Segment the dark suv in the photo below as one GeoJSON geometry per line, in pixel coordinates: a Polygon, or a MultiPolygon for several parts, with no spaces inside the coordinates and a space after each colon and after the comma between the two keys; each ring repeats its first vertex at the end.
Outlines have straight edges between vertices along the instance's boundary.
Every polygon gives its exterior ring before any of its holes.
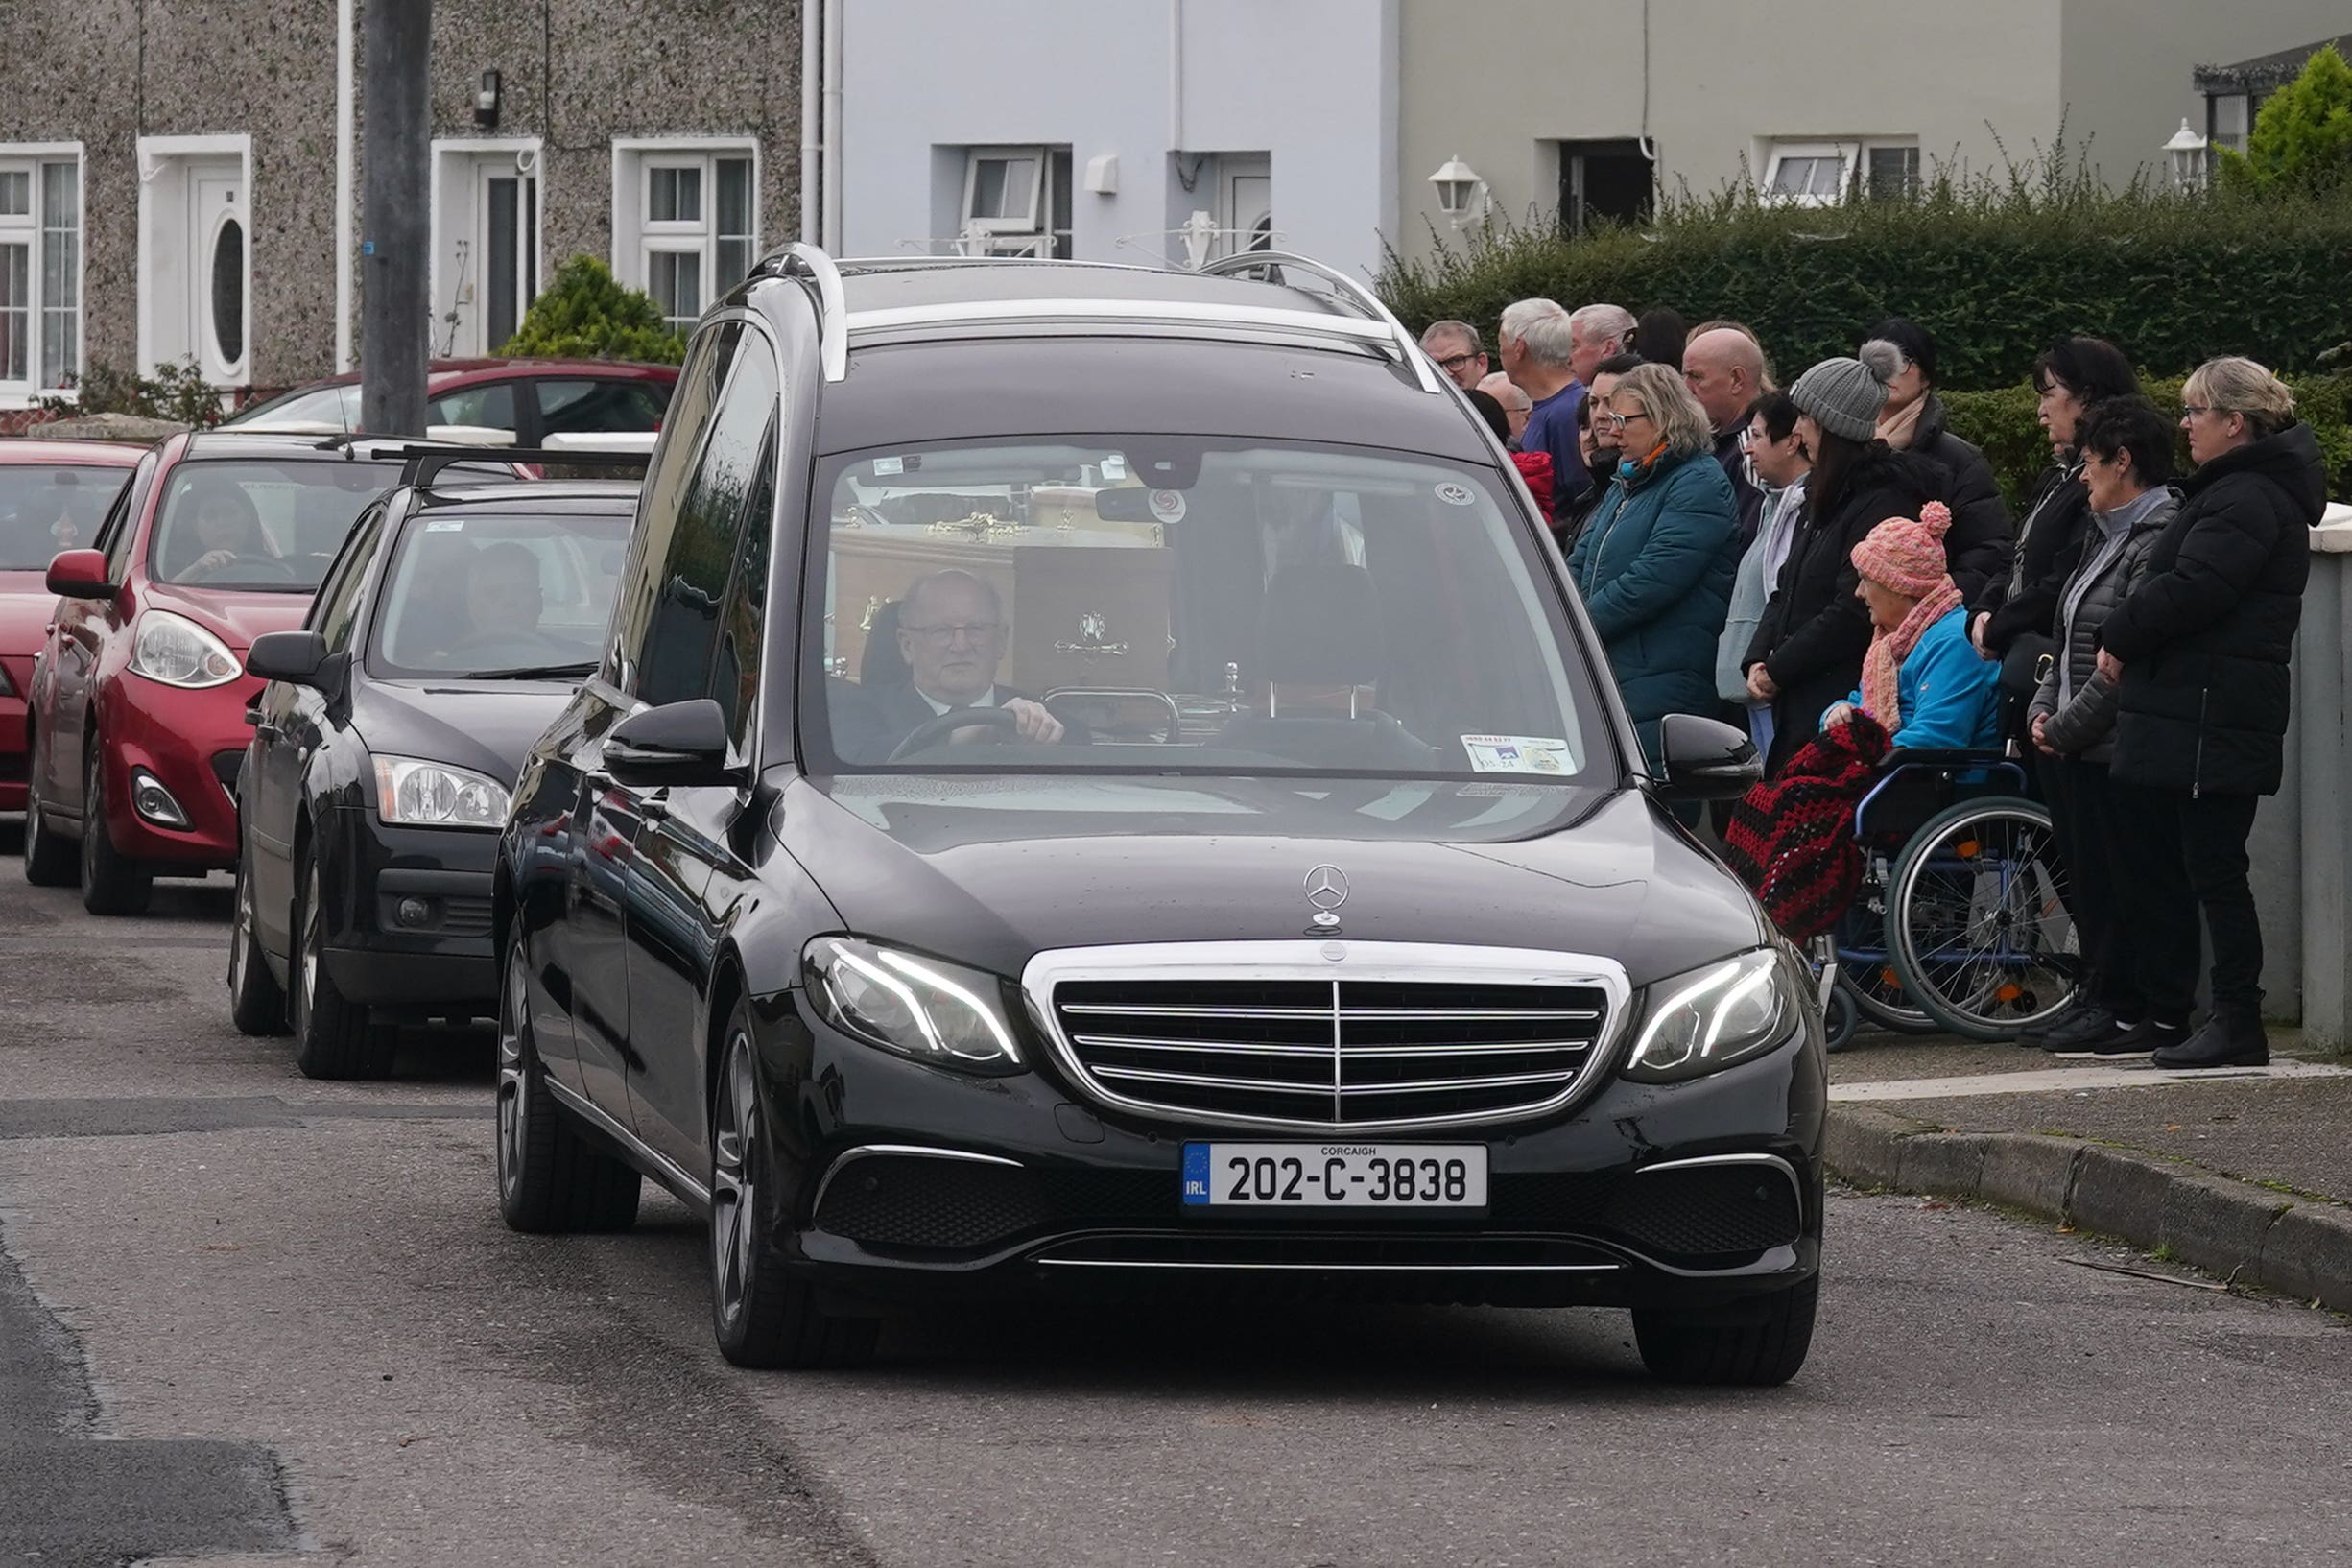
{"type": "Polygon", "coordinates": [[[1651,777],[1558,558],[1505,451],[1368,293],[1310,261],[1257,252],[1203,273],[1009,261],[848,264],[788,247],[700,324],[646,483],[601,665],[525,763],[502,843],[493,907],[502,965],[498,1169],[505,1218],[521,1230],[626,1226],[647,1175],[709,1217],[712,1316],[723,1353],[742,1365],[838,1365],[869,1353],[879,1315],[1023,1292],[1162,1299],[1184,1290],[1631,1309],[1644,1361],[1670,1379],[1774,1384],[1804,1360],[1817,1294],[1824,1064],[1809,973],[1738,883],[1675,822],[1671,800],[1739,791],[1757,772],[1745,739],[1707,719],[1669,719],[1651,777]]]}

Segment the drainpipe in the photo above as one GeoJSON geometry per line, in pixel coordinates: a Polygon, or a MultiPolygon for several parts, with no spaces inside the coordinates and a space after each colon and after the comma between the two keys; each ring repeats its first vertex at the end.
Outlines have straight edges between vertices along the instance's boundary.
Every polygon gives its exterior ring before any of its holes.
{"type": "Polygon", "coordinates": [[[816,243],[820,237],[819,154],[820,143],[820,100],[821,92],[821,65],[819,56],[819,6],[812,0],[802,0],[801,12],[799,93],[800,124],[798,191],[799,207],[799,238],[805,243],[816,243]]]}
{"type": "Polygon", "coordinates": [[[843,70],[843,0],[823,0],[822,160],[823,247],[837,256],[843,246],[842,182],[843,150],[843,104],[842,78],[843,70]]]}
{"type": "Polygon", "coordinates": [[[1183,104],[1184,87],[1183,67],[1183,0],[1170,0],[1170,71],[1169,149],[1172,154],[1181,152],[1185,149],[1183,104]]]}
{"type": "Polygon", "coordinates": [[[352,364],[353,260],[355,104],[354,81],[355,0],[338,0],[337,30],[336,143],[334,255],[336,309],[334,335],[334,357],[337,373],[347,371],[352,364]]]}

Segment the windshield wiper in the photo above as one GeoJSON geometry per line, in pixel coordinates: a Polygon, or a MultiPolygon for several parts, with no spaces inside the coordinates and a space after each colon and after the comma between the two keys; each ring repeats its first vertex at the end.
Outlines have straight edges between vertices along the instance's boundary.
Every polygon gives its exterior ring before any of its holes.
{"type": "Polygon", "coordinates": [[[463,678],[483,679],[518,679],[582,677],[593,673],[597,666],[594,661],[523,667],[468,673],[463,678]]]}

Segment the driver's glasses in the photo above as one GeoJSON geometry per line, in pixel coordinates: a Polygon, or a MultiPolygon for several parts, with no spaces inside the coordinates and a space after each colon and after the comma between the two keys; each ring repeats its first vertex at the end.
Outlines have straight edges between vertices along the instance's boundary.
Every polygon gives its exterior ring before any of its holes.
{"type": "Polygon", "coordinates": [[[902,627],[906,631],[922,638],[935,646],[951,647],[960,639],[974,646],[992,637],[1002,630],[1003,623],[996,621],[902,627]]]}
{"type": "Polygon", "coordinates": [[[1471,351],[1457,354],[1437,360],[1436,364],[1449,374],[1453,374],[1473,364],[1479,357],[1478,351],[1471,351]]]}

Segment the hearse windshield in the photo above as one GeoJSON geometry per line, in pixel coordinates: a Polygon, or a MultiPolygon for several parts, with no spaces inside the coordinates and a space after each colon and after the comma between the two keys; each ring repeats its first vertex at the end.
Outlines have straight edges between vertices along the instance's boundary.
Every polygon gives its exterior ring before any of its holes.
{"type": "Polygon", "coordinates": [[[1103,436],[862,452],[820,463],[804,679],[822,693],[803,705],[804,748],[819,771],[1033,772],[1103,770],[1254,775],[1288,773],[1580,782],[1613,774],[1619,763],[1533,540],[1493,491],[1491,475],[1437,459],[1306,443],[1103,436]]]}

